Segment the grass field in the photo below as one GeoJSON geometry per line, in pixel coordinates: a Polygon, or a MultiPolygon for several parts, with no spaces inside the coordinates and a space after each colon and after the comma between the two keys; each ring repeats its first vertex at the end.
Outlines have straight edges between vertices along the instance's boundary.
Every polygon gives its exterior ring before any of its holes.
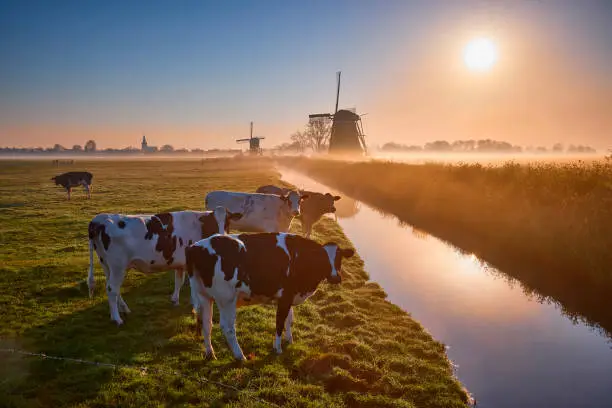
{"type": "Polygon", "coordinates": [[[612,333],[612,238],[612,163],[607,161],[579,162],[558,164],[544,163],[525,165],[510,163],[500,166],[485,166],[478,164],[450,165],[434,164],[416,165],[378,161],[355,163],[291,158],[280,159],[283,164],[305,172],[312,177],[349,195],[393,214],[409,224],[433,234],[465,250],[476,254],[522,282],[529,291],[558,300],[568,315],[581,316],[612,333]]]}
{"type": "MultiPolygon", "coordinates": [[[[295,309],[294,342],[278,357],[272,350],[275,318],[273,305],[239,308],[237,323],[238,338],[245,354],[254,353],[255,359],[244,363],[234,362],[218,325],[218,311],[215,307],[213,338],[218,360],[204,362],[201,335],[197,333],[188,300],[188,288],[184,286],[179,308],[169,302],[174,280],[171,272],[148,275],[129,270],[121,291],[132,311],[120,329],[111,322],[105,293],[98,290],[93,300],[89,299],[85,280],[88,266],[87,223],[97,212],[150,213],[182,209],[202,209],[206,192],[215,189],[253,191],[260,185],[278,182],[278,174],[265,162],[222,159],[204,161],[78,162],[73,166],[56,169],[49,162],[0,161],[0,348],[14,348],[52,355],[133,366],[145,366],[149,369],[112,368],[0,353],[0,405],[12,407],[189,406],[267,406],[271,403],[286,406],[353,407],[457,407],[466,405],[467,395],[455,379],[443,345],[433,340],[418,322],[385,299],[386,295],[377,283],[370,282],[358,255],[343,262],[344,282],[339,286],[322,285],[314,297],[295,309]],[[92,201],[76,188],[69,203],[64,192],[50,181],[51,176],[68,169],[91,171],[94,175],[92,201]],[[240,392],[196,380],[197,375],[236,387],[240,392]],[[181,376],[154,371],[177,371],[181,376]]],[[[345,246],[351,246],[336,223],[326,218],[314,229],[314,238],[320,241],[335,240],[345,246]]],[[[96,281],[105,280],[100,266],[96,264],[96,281]]]]}

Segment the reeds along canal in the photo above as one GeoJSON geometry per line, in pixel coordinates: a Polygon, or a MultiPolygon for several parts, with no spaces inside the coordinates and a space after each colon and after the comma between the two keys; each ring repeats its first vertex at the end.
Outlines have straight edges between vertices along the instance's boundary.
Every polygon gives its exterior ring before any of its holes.
{"type": "Polygon", "coordinates": [[[371,279],[382,285],[391,301],[410,313],[438,340],[447,345],[449,358],[457,365],[457,376],[475,398],[479,408],[532,407],[575,407],[612,408],[612,340],[600,331],[566,317],[556,304],[539,301],[527,295],[519,283],[470,255],[463,254],[448,244],[399,222],[394,216],[386,215],[296,172],[281,167],[282,179],[298,187],[310,190],[336,193],[344,197],[337,203],[337,220],[363,259],[371,279]]]}

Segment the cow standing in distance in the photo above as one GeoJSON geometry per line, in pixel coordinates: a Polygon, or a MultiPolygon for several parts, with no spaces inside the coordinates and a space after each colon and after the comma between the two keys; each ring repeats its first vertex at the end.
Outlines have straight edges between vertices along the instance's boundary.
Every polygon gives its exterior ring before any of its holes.
{"type": "Polygon", "coordinates": [[[179,211],[147,215],[98,214],[91,221],[88,228],[90,259],[88,281],[89,293],[92,298],[95,286],[93,251],[97,253],[106,277],[106,283],[111,319],[119,325],[123,323],[118,310],[129,313],[129,308],[121,296],[120,289],[127,269],[135,269],[147,273],[175,269],[175,287],[171,300],[178,306],[180,290],[184,282],[185,248],[197,241],[215,234],[228,234],[231,222],[240,219],[241,214],[228,212],[224,207],[218,207],[211,211],[202,212],[194,211],[179,211]]]}
{"type": "Polygon", "coordinates": [[[56,185],[62,185],[66,189],[67,193],[68,201],[71,197],[71,192],[72,188],[81,185],[83,186],[87,194],[87,198],[91,198],[91,188],[93,175],[89,172],[67,172],[60,175],[50,178],[53,182],[54,180],[56,185]]]}
{"type": "Polygon", "coordinates": [[[209,210],[218,206],[222,206],[233,212],[242,214],[242,219],[232,224],[233,228],[246,232],[287,232],[293,218],[300,214],[300,205],[308,196],[293,191],[286,195],[280,195],[224,191],[212,191],[207,194],[205,200],[205,208],[209,210]]]}
{"type": "MultiPolygon", "coordinates": [[[[306,237],[310,237],[313,225],[319,221],[324,214],[329,213],[335,213],[336,209],[334,205],[335,201],[341,200],[341,196],[334,196],[329,193],[323,193],[301,190],[297,194],[303,194],[309,198],[301,203],[300,216],[302,227],[306,237]]],[[[287,188],[283,188],[272,185],[258,187],[257,192],[260,193],[280,195],[288,195],[292,190],[287,188]]]]}
{"type": "Polygon", "coordinates": [[[301,304],[315,292],[320,282],[326,280],[334,285],[342,281],[341,272],[342,259],[353,256],[354,249],[344,249],[332,242],[322,245],[312,240],[294,234],[282,233],[258,233],[252,234],[215,235],[194,244],[186,249],[186,262],[192,298],[197,299],[199,319],[202,325],[202,334],[207,358],[215,358],[211,342],[212,320],[212,301],[216,302],[220,312],[220,325],[235,358],[243,361],[245,357],[237,341],[235,326],[237,306],[277,301],[276,326],[274,348],[277,353],[282,353],[281,342],[283,331],[289,344],[293,341],[291,330],[293,315],[292,306],[301,304]]]}

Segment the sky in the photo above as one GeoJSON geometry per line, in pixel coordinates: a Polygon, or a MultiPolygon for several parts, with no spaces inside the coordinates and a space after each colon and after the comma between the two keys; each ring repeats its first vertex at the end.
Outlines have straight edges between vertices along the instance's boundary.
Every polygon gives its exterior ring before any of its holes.
{"type": "Polygon", "coordinates": [[[334,111],[336,71],[343,71],[339,108],[356,108],[362,115],[368,145],[380,145],[390,141],[407,144],[423,144],[431,140],[498,139],[521,145],[589,144],[602,150],[612,146],[612,13],[612,0],[428,0],[192,1],[0,1],[0,146],[51,146],[56,142],[68,147],[94,138],[100,148],[138,146],[144,133],[151,145],[171,144],[177,148],[236,148],[235,139],[249,136],[249,121],[254,121],[255,135],[264,136],[264,148],[287,142],[291,133],[305,126],[309,114],[334,111]],[[462,51],[469,40],[482,35],[494,40],[500,58],[491,70],[482,74],[468,70],[462,60],[462,51]]]}

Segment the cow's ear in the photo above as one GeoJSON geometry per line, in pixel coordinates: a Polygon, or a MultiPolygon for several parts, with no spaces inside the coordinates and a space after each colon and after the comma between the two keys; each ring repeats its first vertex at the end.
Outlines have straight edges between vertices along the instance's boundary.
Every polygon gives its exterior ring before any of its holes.
{"type": "Polygon", "coordinates": [[[235,221],[236,221],[240,220],[243,216],[243,214],[239,213],[234,213],[227,211],[228,217],[228,219],[235,221]]]}
{"type": "Polygon", "coordinates": [[[302,200],[304,200],[310,197],[309,196],[308,194],[303,194],[305,195],[301,195],[300,198],[302,200]]]}
{"type": "Polygon", "coordinates": [[[345,248],[347,249],[341,249],[341,255],[346,258],[349,258],[353,256],[355,252],[354,249],[350,248],[345,248]]]}
{"type": "Polygon", "coordinates": [[[341,196],[335,196],[333,197],[334,201],[337,201],[341,199],[341,196]]]}

